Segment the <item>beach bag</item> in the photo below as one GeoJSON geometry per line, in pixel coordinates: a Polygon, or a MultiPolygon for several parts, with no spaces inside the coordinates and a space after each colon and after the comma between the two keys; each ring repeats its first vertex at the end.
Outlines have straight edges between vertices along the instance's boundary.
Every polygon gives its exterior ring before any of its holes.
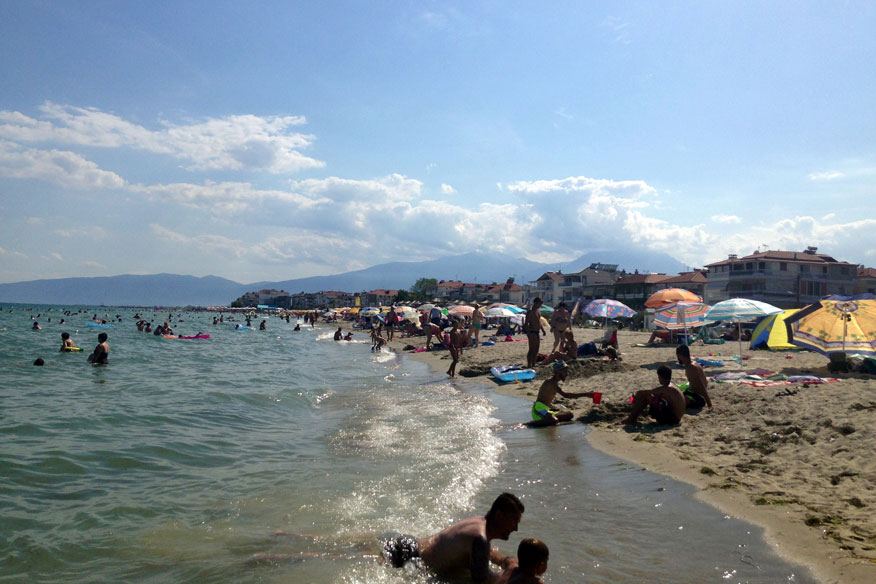
{"type": "Polygon", "coordinates": [[[578,348],[577,355],[580,357],[584,357],[597,354],[598,350],[596,344],[592,342],[582,344],[578,348]]]}

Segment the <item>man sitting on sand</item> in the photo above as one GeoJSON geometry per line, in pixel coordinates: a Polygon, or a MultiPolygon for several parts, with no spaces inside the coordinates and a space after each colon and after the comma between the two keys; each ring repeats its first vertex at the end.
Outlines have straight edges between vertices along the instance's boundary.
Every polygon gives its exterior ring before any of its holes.
{"type": "Polygon", "coordinates": [[[455,523],[438,533],[421,539],[405,535],[383,539],[383,555],[394,567],[400,567],[413,558],[420,558],[425,566],[442,576],[454,578],[468,577],[474,582],[499,582],[499,576],[490,570],[490,561],[507,571],[517,565],[513,557],[505,556],[489,545],[492,539],[506,540],[517,528],[524,511],[524,504],[511,493],[502,493],[494,502],[486,515],[471,517],[455,523]]]}
{"type": "Polygon", "coordinates": [[[681,345],[676,348],[676,355],[679,363],[684,366],[686,375],[688,382],[688,388],[684,390],[683,394],[685,398],[687,408],[700,409],[707,405],[710,410],[713,406],[707,389],[708,383],[707,377],[701,365],[692,361],[690,354],[690,348],[686,345],[681,345]]]}
{"type": "Polygon", "coordinates": [[[574,338],[574,333],[570,327],[563,332],[563,339],[559,347],[559,350],[552,353],[538,365],[543,366],[559,360],[568,361],[574,361],[577,357],[578,345],[574,338]]]}
{"type": "Polygon", "coordinates": [[[649,414],[661,425],[674,425],[680,423],[685,411],[686,403],[685,398],[681,391],[671,383],[672,370],[667,366],[662,364],[657,371],[658,379],[661,385],[649,390],[640,390],[633,395],[633,407],[629,416],[620,422],[624,424],[634,424],[645,408],[649,407],[649,414]]]}
{"type": "Polygon", "coordinates": [[[542,580],[538,577],[546,572],[549,556],[548,547],[540,540],[533,538],[526,538],[520,542],[517,552],[519,565],[504,572],[499,579],[499,584],[542,584],[542,580]]]}
{"type": "Polygon", "coordinates": [[[550,408],[557,393],[564,397],[572,399],[582,397],[593,397],[593,392],[567,393],[560,388],[559,383],[566,380],[568,373],[568,366],[563,360],[553,362],[553,376],[543,382],[531,411],[533,420],[529,425],[540,426],[548,426],[571,420],[574,414],[570,411],[555,411],[550,408]]]}

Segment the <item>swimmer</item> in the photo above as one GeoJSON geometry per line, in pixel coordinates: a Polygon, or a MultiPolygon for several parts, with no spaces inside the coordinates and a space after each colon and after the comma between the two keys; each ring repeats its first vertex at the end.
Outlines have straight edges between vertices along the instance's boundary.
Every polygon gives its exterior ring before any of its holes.
{"type": "Polygon", "coordinates": [[[69,333],[65,332],[62,332],[61,335],[62,340],[62,344],[59,351],[68,351],[73,350],[78,348],[70,337],[69,333]]]}
{"type": "Polygon", "coordinates": [[[262,321],[259,326],[259,330],[263,331],[266,330],[266,320],[262,320],[262,321]]]}
{"type": "Polygon", "coordinates": [[[45,364],[44,360],[41,358],[37,358],[33,363],[34,366],[44,366],[45,364]]]}
{"type": "Polygon", "coordinates": [[[574,414],[570,411],[557,411],[550,408],[557,393],[564,397],[572,399],[583,397],[593,397],[593,392],[570,393],[566,392],[560,387],[559,383],[566,380],[568,373],[568,366],[562,359],[553,363],[553,376],[543,382],[531,411],[533,420],[529,425],[536,426],[549,426],[572,420],[574,414]]]}
{"type": "Polygon", "coordinates": [[[36,321],[34,321],[32,328],[32,330],[41,330],[41,328],[38,322],[36,321]]]}
{"type": "Polygon", "coordinates": [[[352,336],[352,331],[348,331],[347,335],[344,338],[345,341],[352,341],[353,335],[352,336]]]}
{"type": "Polygon", "coordinates": [[[401,567],[413,558],[420,558],[426,567],[445,577],[468,577],[474,582],[499,582],[499,576],[490,570],[490,562],[507,571],[516,565],[516,560],[510,556],[506,556],[490,546],[490,541],[494,539],[506,540],[517,529],[524,510],[524,504],[511,493],[502,493],[494,502],[487,515],[471,517],[453,524],[436,534],[419,539],[409,535],[402,535],[386,538],[382,541],[384,558],[395,567],[401,567]]]}
{"type": "Polygon", "coordinates": [[[334,334],[333,341],[338,341],[342,340],[343,336],[342,329],[340,326],[334,334]]]}
{"type": "Polygon", "coordinates": [[[92,354],[88,356],[88,361],[94,365],[103,364],[108,364],[108,356],[110,349],[108,343],[107,344],[108,337],[107,333],[100,333],[98,337],[99,344],[95,348],[92,354]]]}

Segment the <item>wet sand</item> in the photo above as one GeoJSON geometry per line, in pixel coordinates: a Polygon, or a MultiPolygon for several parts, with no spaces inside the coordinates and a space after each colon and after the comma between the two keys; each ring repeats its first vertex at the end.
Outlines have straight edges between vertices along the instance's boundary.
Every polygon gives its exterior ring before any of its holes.
{"type": "MultiPolygon", "coordinates": [[[[593,405],[590,399],[556,400],[556,407],[573,410],[576,419],[594,428],[586,437],[595,448],[698,487],[698,496],[729,514],[764,527],[768,540],[778,554],[806,565],[824,582],[862,583],[876,580],[876,458],[872,455],[876,425],[876,378],[859,374],[829,374],[826,357],[810,352],[743,351],[751,357],[740,364],[728,359],[739,350],[736,343],[691,346],[692,357],[724,360],[724,367],[706,367],[707,376],[729,371],[764,369],[791,376],[806,374],[840,379],[828,384],[796,383],[763,387],[726,383],[709,383],[714,409],[688,413],[678,426],[659,426],[644,415],[637,425],[626,427],[617,423],[628,413],[630,393],[657,385],[656,366],[675,363],[674,346],[633,346],[647,341],[649,334],[621,331],[618,338],[624,360],[615,364],[599,358],[574,361],[564,388],[569,392],[602,391],[602,405],[593,405]]],[[[524,340],[465,349],[458,367],[458,379],[492,380],[488,370],[495,365],[524,364],[528,344],[524,340]]],[[[413,353],[409,347],[423,347],[424,337],[402,338],[397,334],[389,347],[409,354],[444,372],[451,358],[446,350],[413,353]]],[[[533,383],[496,384],[497,391],[533,400],[542,381],[551,374],[541,370],[533,383]]],[[[600,329],[574,329],[579,343],[602,338],[600,329]]],[[[675,364],[673,381],[684,381],[684,372],[675,364]]],[[[548,353],[553,339],[543,338],[540,352],[548,353]]],[[[529,420],[528,407],[520,412],[521,423],[529,420]]]]}

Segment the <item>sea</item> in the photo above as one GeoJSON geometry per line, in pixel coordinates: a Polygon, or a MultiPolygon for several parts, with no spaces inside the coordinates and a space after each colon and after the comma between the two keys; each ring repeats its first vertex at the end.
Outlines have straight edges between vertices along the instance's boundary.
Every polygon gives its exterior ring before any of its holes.
{"type": "Polygon", "coordinates": [[[379,539],[388,532],[428,535],[466,516],[485,513],[493,499],[504,490],[518,495],[527,507],[517,533],[495,545],[512,555],[523,536],[541,538],[551,549],[545,582],[815,583],[809,570],[775,556],[758,528],[697,501],[693,488],[590,448],[584,423],[537,430],[520,426],[530,412],[527,400],[500,394],[492,382],[457,382],[400,352],[373,352],[366,332],[355,332],[352,342],[334,342],[332,325],[296,326],[276,317],[265,317],[268,330],[237,330],[231,322],[212,324],[213,313],[129,308],[2,305],[0,325],[0,583],[112,582],[199,583],[428,583],[445,581],[414,565],[397,570],[379,561],[379,539]],[[137,316],[157,324],[168,320],[177,334],[210,334],[206,340],[166,339],[136,330],[137,316]],[[109,333],[109,365],[92,367],[86,359],[101,332],[109,333]],[[64,330],[85,353],[59,353],[64,330]],[[90,328],[93,317],[106,318],[114,328],[90,328]]]}

